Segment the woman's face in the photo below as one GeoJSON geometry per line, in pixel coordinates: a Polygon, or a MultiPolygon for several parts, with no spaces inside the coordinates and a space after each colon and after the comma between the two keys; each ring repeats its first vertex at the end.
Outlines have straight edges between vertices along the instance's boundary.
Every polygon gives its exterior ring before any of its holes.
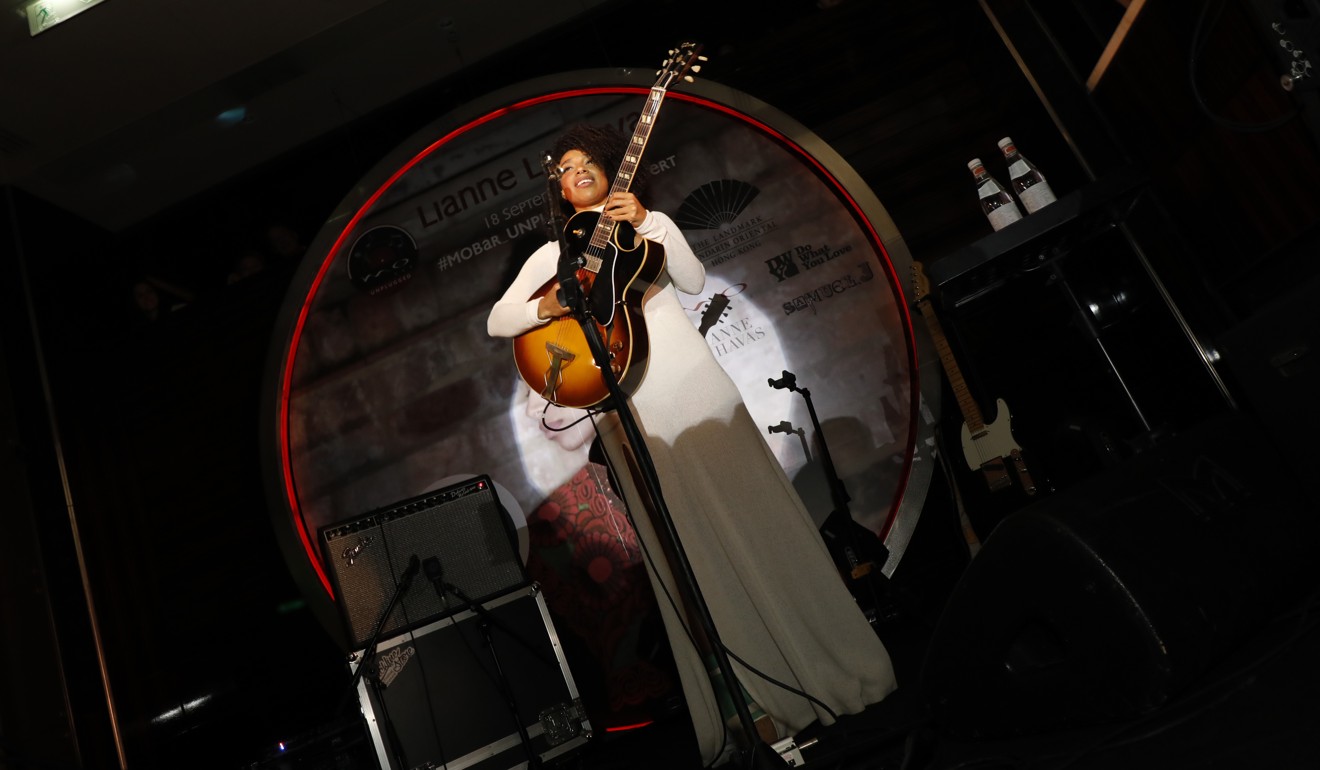
{"type": "Polygon", "coordinates": [[[578,211],[588,210],[601,204],[609,194],[609,184],[602,168],[592,159],[581,151],[574,149],[566,152],[558,162],[561,170],[560,185],[565,199],[578,211]]]}

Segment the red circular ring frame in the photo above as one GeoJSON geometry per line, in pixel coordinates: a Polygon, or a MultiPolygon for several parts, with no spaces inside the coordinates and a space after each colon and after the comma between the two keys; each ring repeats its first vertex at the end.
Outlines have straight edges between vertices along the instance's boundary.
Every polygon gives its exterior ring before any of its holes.
{"type": "MultiPolygon", "coordinates": [[[[485,124],[520,110],[549,102],[586,96],[621,94],[647,94],[649,89],[636,86],[601,86],[558,91],[525,99],[490,111],[450,131],[427,146],[398,168],[359,206],[333,243],[310,285],[300,307],[282,363],[278,385],[277,428],[281,488],[301,546],[326,594],[333,598],[334,592],[323,562],[308,532],[298,501],[293,475],[288,437],[289,399],[294,360],[309,311],[310,303],[345,240],[381,196],[400,178],[428,156],[456,138],[485,124]]],[[[667,98],[688,102],[721,113],[748,124],[777,141],[807,162],[846,204],[864,228],[867,238],[883,257],[883,267],[892,288],[900,285],[891,257],[867,214],[834,174],[797,142],[773,127],[742,112],[704,97],[685,93],[669,93],[667,98]]],[[[907,304],[900,301],[899,306],[911,373],[908,442],[904,457],[904,465],[889,513],[879,535],[883,542],[893,526],[910,481],[912,460],[919,434],[917,416],[920,400],[916,354],[911,316],[907,304]]]]}

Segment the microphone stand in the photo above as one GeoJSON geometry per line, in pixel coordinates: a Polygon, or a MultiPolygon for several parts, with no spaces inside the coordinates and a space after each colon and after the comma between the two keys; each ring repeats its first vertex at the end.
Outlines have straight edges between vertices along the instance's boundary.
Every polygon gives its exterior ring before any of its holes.
{"type": "MultiPolygon", "coordinates": [[[[414,553],[410,558],[408,566],[401,575],[389,602],[377,621],[357,667],[354,671],[348,687],[341,701],[338,712],[342,712],[349,699],[355,691],[369,665],[374,661],[381,634],[388,619],[404,594],[410,589],[413,580],[420,568],[419,557],[414,553]]],[[[389,735],[395,761],[399,768],[407,768],[400,741],[395,734],[392,722],[385,712],[383,723],[389,735]]],[[[384,710],[384,700],[379,689],[379,678],[374,676],[370,679],[378,701],[384,710]]]]}
{"type": "Polygon", "coordinates": [[[451,592],[467,605],[481,620],[479,626],[492,661],[499,686],[511,715],[528,763],[529,770],[542,767],[542,761],[533,748],[531,738],[523,723],[514,692],[495,647],[490,628],[496,626],[525,646],[544,662],[544,658],[504,624],[493,616],[485,607],[473,600],[462,591],[444,580],[441,566],[437,557],[429,557],[426,561],[426,572],[443,604],[447,605],[446,594],[451,592]]]}
{"type": "Polygon", "coordinates": [[[627,441],[633,450],[645,493],[652,502],[660,530],[671,546],[679,578],[685,585],[692,600],[694,612],[709,642],[719,670],[726,673],[729,693],[749,748],[752,768],[785,768],[789,765],[780,755],[762,740],[756,729],[727,654],[664,499],[652,458],[626,397],[610,364],[610,357],[577,274],[582,260],[571,255],[558,202],[560,198],[557,172],[548,154],[544,159],[548,183],[553,193],[547,196],[548,226],[555,227],[560,250],[559,277],[561,292],[560,301],[580,324],[596,365],[600,371],[627,441]]]}

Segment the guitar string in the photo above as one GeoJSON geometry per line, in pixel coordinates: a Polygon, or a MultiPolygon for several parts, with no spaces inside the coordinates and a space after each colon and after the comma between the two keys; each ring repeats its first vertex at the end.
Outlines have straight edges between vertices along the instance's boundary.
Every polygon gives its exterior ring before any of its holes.
{"type": "MultiPolygon", "coordinates": [[[[616,173],[606,198],[617,192],[625,192],[629,190],[642,154],[646,147],[664,96],[664,89],[657,87],[651,90],[638,123],[628,144],[619,169],[629,168],[625,173],[616,173]]],[[[592,235],[583,251],[586,256],[594,260],[603,267],[606,253],[617,232],[617,222],[605,216],[603,210],[598,213],[592,235]]],[[[557,381],[553,384],[547,381],[545,389],[552,397],[558,395],[558,387],[563,384],[564,363],[561,359],[557,374],[553,365],[554,357],[552,353],[552,366],[547,372],[547,379],[553,375],[557,381]]],[[[564,343],[569,328],[562,323],[566,319],[561,317],[554,320],[557,325],[554,341],[561,350],[567,347],[564,343]]],[[[577,276],[585,291],[590,291],[594,284],[594,278],[599,272],[578,268],[577,276]],[[593,278],[589,279],[583,276],[584,272],[592,273],[593,278]]]]}

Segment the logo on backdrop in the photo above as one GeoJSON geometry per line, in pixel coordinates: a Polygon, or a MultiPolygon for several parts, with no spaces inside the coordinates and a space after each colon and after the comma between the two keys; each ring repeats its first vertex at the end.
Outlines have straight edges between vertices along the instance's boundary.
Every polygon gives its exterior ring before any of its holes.
{"type": "Polygon", "coordinates": [[[853,251],[853,244],[847,244],[838,248],[831,248],[827,243],[818,247],[812,244],[797,245],[792,249],[774,256],[766,261],[770,273],[781,282],[806,270],[812,270],[853,251]]]}
{"type": "Polygon", "coordinates": [[[769,217],[754,216],[733,224],[761,192],[758,188],[744,181],[733,179],[722,179],[705,183],[686,195],[674,216],[675,222],[686,231],[699,230],[717,230],[715,234],[702,238],[689,238],[690,245],[701,262],[708,267],[718,265],[761,247],[763,237],[776,229],[775,219],[769,217]]]}
{"type": "Polygon", "coordinates": [[[851,289],[862,285],[874,279],[875,274],[870,264],[864,262],[859,264],[856,270],[839,276],[832,280],[798,296],[782,304],[784,314],[789,315],[808,309],[815,311],[815,305],[834,299],[851,289]]]}
{"type": "Polygon", "coordinates": [[[369,229],[354,241],[347,258],[347,268],[350,279],[358,289],[372,295],[379,294],[398,287],[412,278],[414,267],[417,262],[418,248],[416,242],[408,231],[394,225],[385,225],[369,229]]]}

